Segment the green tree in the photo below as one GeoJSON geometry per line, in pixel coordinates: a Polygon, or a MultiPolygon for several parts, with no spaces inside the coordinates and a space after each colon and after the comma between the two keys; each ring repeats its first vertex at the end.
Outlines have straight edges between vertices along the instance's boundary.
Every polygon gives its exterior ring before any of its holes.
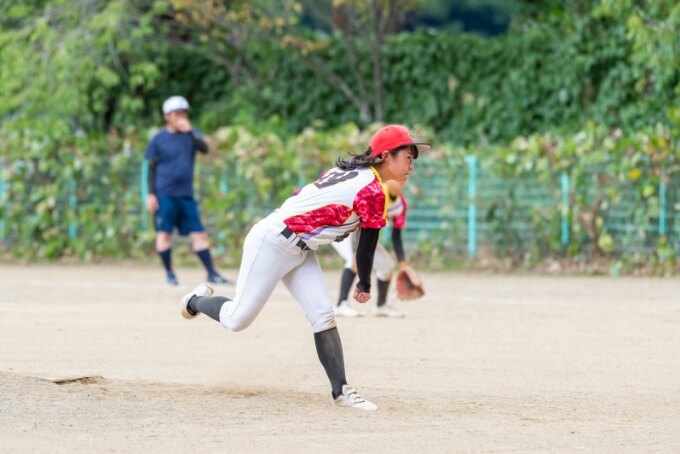
{"type": "Polygon", "coordinates": [[[637,81],[636,86],[640,96],[669,89],[680,95],[680,41],[677,34],[680,29],[680,3],[673,0],[601,0],[599,7],[594,10],[594,14],[598,16],[607,17],[620,21],[626,25],[627,37],[633,44],[631,59],[640,68],[636,74],[637,81]]]}
{"type": "Polygon", "coordinates": [[[150,17],[159,13],[151,1],[111,0],[52,0],[7,4],[3,9],[6,13],[0,23],[0,96],[0,117],[15,121],[29,120],[33,127],[40,124],[67,131],[79,130],[84,132],[107,130],[114,125],[129,122],[143,111],[146,96],[159,78],[159,61],[148,58],[156,43],[148,38],[154,34],[150,17]]]}
{"type": "Polygon", "coordinates": [[[343,96],[356,110],[361,124],[366,125],[373,121],[383,121],[385,114],[383,63],[385,35],[401,31],[403,24],[403,13],[416,5],[415,0],[373,0],[368,2],[355,0],[335,0],[323,2],[290,0],[269,0],[225,2],[214,0],[170,0],[171,9],[163,24],[172,43],[202,55],[228,70],[233,80],[239,85],[250,83],[257,89],[263,89],[277,70],[266,62],[267,50],[262,48],[263,43],[275,43],[296,53],[296,61],[343,96]],[[318,23],[327,24],[343,41],[346,60],[349,66],[349,71],[338,71],[325,52],[330,41],[319,32],[300,26],[300,19],[303,14],[312,15],[318,23]]]}

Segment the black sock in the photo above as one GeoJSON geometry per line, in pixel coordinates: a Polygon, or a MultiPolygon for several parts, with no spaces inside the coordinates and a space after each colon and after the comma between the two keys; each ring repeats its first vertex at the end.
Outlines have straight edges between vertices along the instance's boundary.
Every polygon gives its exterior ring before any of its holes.
{"type": "Polygon", "coordinates": [[[164,251],[157,251],[159,256],[166,271],[167,272],[168,272],[172,271],[172,267],[171,254],[172,248],[171,248],[164,251]]]}
{"type": "Polygon", "coordinates": [[[332,393],[334,399],[342,393],[342,386],[347,384],[345,374],[343,350],[337,327],[328,330],[314,334],[316,348],[318,356],[324,368],[332,386],[332,393]]]}
{"type": "Polygon", "coordinates": [[[340,287],[340,291],[337,305],[344,301],[347,301],[349,293],[356,275],[356,273],[350,268],[344,268],[342,274],[340,287]]]}
{"type": "Polygon", "coordinates": [[[384,281],[377,278],[378,297],[377,295],[377,306],[379,307],[385,305],[387,298],[389,287],[391,281],[389,280],[384,281]]]}
{"type": "Polygon", "coordinates": [[[212,275],[216,273],[209,248],[199,251],[195,251],[196,255],[198,256],[208,273],[208,275],[212,275]]]}
{"type": "Polygon", "coordinates": [[[195,296],[188,302],[188,309],[194,313],[200,312],[219,322],[219,315],[223,304],[228,301],[232,301],[230,299],[222,296],[195,296]]]}

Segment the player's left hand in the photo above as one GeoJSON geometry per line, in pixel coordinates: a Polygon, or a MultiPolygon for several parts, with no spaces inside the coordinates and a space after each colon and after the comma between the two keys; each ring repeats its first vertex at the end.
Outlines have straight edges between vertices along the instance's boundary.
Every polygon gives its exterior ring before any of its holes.
{"type": "Polygon", "coordinates": [[[353,298],[358,302],[363,304],[367,302],[370,298],[370,293],[366,292],[363,292],[357,288],[356,287],[353,294],[353,298]]]}

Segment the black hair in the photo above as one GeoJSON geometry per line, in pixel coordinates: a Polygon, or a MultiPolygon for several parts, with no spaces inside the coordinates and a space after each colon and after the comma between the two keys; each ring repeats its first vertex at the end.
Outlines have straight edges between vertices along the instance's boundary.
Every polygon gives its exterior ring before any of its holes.
{"type": "MultiPolygon", "coordinates": [[[[364,153],[356,155],[350,154],[351,159],[343,160],[342,158],[338,158],[336,162],[337,167],[343,170],[350,170],[377,165],[384,161],[383,155],[371,157],[373,150],[369,147],[364,153]]],[[[407,145],[388,151],[392,156],[396,156],[401,150],[409,149],[413,151],[415,160],[418,156],[418,150],[416,146],[412,145],[407,145]]]]}

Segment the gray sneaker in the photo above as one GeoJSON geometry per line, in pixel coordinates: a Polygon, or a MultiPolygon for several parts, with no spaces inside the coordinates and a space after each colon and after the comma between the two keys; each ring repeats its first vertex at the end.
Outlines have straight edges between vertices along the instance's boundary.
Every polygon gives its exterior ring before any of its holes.
{"type": "Polygon", "coordinates": [[[371,402],[366,400],[348,385],[343,385],[342,392],[337,398],[333,399],[333,404],[340,407],[351,407],[367,411],[372,411],[377,410],[378,406],[371,402]]]}
{"type": "Polygon", "coordinates": [[[189,293],[183,296],[181,302],[181,315],[186,319],[192,319],[198,315],[198,313],[193,311],[189,308],[189,301],[195,296],[213,296],[213,289],[205,284],[200,284],[189,293]]]}

